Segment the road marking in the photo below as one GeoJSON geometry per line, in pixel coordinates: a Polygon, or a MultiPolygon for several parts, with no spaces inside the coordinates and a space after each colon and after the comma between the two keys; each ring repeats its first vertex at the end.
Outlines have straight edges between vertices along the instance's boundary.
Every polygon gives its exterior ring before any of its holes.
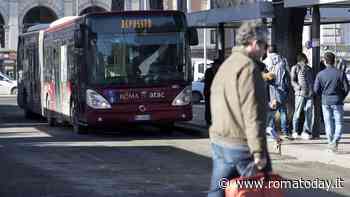
{"type": "Polygon", "coordinates": [[[32,127],[12,127],[8,128],[0,128],[0,139],[3,138],[3,139],[16,138],[36,138],[41,137],[39,138],[46,137],[52,137],[51,135],[45,132],[44,132],[38,128],[32,127]]]}
{"type": "Polygon", "coordinates": [[[41,137],[39,138],[48,137],[53,137],[50,135],[45,133],[39,132],[35,133],[31,133],[27,132],[29,133],[23,133],[15,134],[17,133],[10,134],[6,133],[8,134],[1,134],[0,132],[0,139],[4,139],[17,138],[37,138],[41,137]]]}
{"type": "Polygon", "coordinates": [[[14,127],[12,126],[21,127],[33,127],[43,125],[47,125],[47,123],[0,123],[0,127],[14,127]]]}
{"type": "Polygon", "coordinates": [[[0,98],[15,98],[18,96],[16,95],[0,95],[0,98]]]}

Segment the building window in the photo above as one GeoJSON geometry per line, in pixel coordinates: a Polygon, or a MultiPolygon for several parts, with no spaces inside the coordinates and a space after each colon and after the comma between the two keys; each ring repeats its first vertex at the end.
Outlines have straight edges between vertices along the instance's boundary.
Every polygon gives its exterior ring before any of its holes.
{"type": "Polygon", "coordinates": [[[140,1],[138,0],[126,0],[125,3],[125,10],[140,10],[140,1]]]}
{"type": "Polygon", "coordinates": [[[201,1],[200,0],[201,4],[200,8],[201,6],[201,10],[208,10],[208,1],[210,0],[202,0],[201,1]]]}
{"type": "Polygon", "coordinates": [[[211,31],[210,29],[210,44],[216,44],[217,41],[216,40],[217,36],[216,38],[216,29],[212,29],[211,31]]]}

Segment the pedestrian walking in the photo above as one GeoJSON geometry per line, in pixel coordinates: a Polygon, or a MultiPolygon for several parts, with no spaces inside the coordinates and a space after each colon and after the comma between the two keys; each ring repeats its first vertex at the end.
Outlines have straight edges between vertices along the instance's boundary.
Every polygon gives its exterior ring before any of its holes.
{"type": "Polygon", "coordinates": [[[259,60],[265,51],[266,39],[266,29],[260,22],[244,22],[237,32],[237,40],[238,46],[233,48],[231,56],[221,65],[214,78],[211,88],[211,96],[212,124],[209,129],[209,134],[211,143],[213,164],[211,183],[210,190],[207,197],[224,197],[224,189],[220,187],[223,179],[230,179],[241,176],[250,176],[255,174],[257,170],[271,171],[271,164],[267,148],[265,129],[266,104],[264,86],[264,82],[261,74],[261,70],[255,62],[259,60]]]}
{"type": "Polygon", "coordinates": [[[341,138],[343,127],[343,121],[344,109],[343,111],[344,100],[349,91],[349,83],[345,75],[343,70],[335,69],[335,55],[329,51],[324,54],[324,62],[327,68],[317,74],[314,86],[314,92],[321,96],[322,102],[322,109],[325,127],[326,134],[328,142],[329,150],[337,153],[339,142],[341,138]]]}
{"type": "Polygon", "coordinates": [[[264,61],[268,71],[274,74],[274,80],[268,82],[269,86],[269,97],[270,95],[269,105],[270,109],[268,117],[267,129],[269,133],[273,136],[277,143],[281,140],[275,126],[275,116],[276,112],[280,113],[281,126],[282,130],[282,134],[288,137],[289,136],[287,118],[287,113],[286,102],[287,102],[290,85],[289,71],[288,72],[286,59],[282,56],[278,54],[277,48],[274,44],[268,47],[268,51],[266,59],[264,61]]]}
{"type": "Polygon", "coordinates": [[[221,60],[217,58],[216,60],[215,58],[211,68],[206,69],[204,77],[204,88],[205,106],[205,119],[208,126],[212,125],[211,124],[211,119],[210,100],[210,88],[215,75],[218,69],[222,62],[221,60]]]}
{"type": "Polygon", "coordinates": [[[301,53],[302,54],[297,55],[297,64],[292,67],[291,72],[291,83],[293,87],[295,94],[295,110],[293,116],[293,128],[292,137],[297,140],[300,136],[297,131],[298,127],[301,117],[301,113],[304,112],[304,118],[305,118],[301,136],[302,139],[311,139],[314,121],[314,111],[313,92],[313,88],[314,80],[312,68],[308,66],[308,62],[307,58],[305,54],[301,53]]]}

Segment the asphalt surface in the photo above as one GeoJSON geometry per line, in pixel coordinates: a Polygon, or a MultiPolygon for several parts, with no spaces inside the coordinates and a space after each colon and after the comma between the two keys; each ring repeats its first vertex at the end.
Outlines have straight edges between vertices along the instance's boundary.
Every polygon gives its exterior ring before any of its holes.
{"type": "MultiPolygon", "coordinates": [[[[82,196],[93,197],[123,197],[127,196],[138,197],[150,196],[154,197],[167,196],[171,197],[188,196],[195,197],[205,196],[208,189],[211,172],[211,157],[208,139],[199,134],[179,128],[171,136],[154,127],[134,126],[126,126],[109,129],[100,129],[89,135],[76,135],[69,126],[53,127],[48,127],[44,120],[25,120],[22,111],[16,105],[15,98],[0,97],[0,197],[78,197],[82,196]]],[[[296,180],[328,180],[334,183],[338,177],[344,179],[344,188],[333,188],[328,192],[322,189],[288,189],[285,196],[306,196],[337,197],[350,196],[350,170],[316,162],[303,162],[287,156],[281,156],[272,154],[274,170],[286,178],[296,180]]]]}

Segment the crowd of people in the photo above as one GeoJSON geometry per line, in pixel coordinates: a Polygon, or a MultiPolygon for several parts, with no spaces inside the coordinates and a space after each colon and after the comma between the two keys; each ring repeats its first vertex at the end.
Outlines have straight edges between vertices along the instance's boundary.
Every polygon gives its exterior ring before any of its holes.
{"type": "Polygon", "coordinates": [[[300,138],[308,140],[313,137],[314,113],[314,100],[317,95],[321,96],[324,125],[329,147],[328,151],[337,152],[342,133],[343,115],[343,102],[349,91],[349,83],[346,77],[344,66],[338,69],[335,64],[335,55],[329,51],[324,54],[322,62],[325,68],[315,76],[313,69],[308,65],[308,60],[305,54],[301,53],[297,55],[297,63],[290,68],[286,58],[280,55],[275,45],[267,46],[266,28],[260,22],[247,22],[242,24],[237,33],[237,40],[238,46],[234,47],[230,56],[223,63],[216,59],[212,68],[207,70],[205,74],[205,95],[206,111],[205,115],[209,130],[212,151],[213,167],[211,186],[207,197],[215,197],[224,196],[224,192],[219,183],[222,178],[230,179],[240,176],[252,176],[258,171],[268,172],[272,170],[270,159],[267,149],[266,132],[275,140],[276,144],[280,144],[284,139],[295,140],[300,138]],[[290,91],[293,91],[295,104],[291,129],[288,125],[287,106],[289,99],[290,91]],[[281,131],[277,131],[275,114],[279,112],[281,131]],[[298,133],[299,123],[304,122],[302,130],[298,133]]]}

